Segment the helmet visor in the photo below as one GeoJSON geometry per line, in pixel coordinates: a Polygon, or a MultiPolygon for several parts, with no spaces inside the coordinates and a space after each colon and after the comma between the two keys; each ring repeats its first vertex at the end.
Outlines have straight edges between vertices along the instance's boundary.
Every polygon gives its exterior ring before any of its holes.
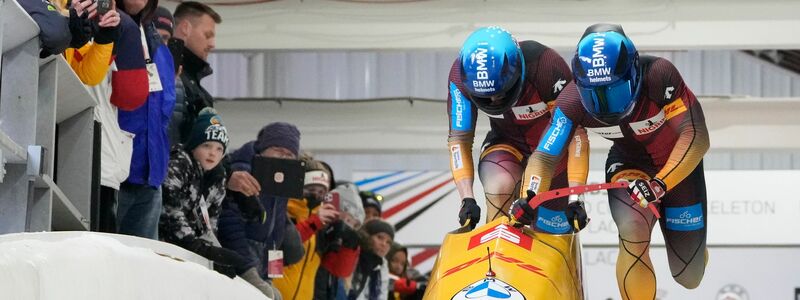
{"type": "Polygon", "coordinates": [[[599,120],[608,123],[612,123],[617,121],[628,115],[631,111],[635,102],[636,92],[634,84],[631,79],[626,80],[620,80],[613,84],[605,86],[589,87],[578,86],[583,106],[592,115],[599,120]]]}

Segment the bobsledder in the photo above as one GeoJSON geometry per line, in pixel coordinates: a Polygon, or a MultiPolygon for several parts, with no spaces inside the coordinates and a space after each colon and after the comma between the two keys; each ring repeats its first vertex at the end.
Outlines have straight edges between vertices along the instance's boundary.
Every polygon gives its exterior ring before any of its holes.
{"type": "MultiPolygon", "coordinates": [[[[468,224],[446,235],[434,266],[424,298],[432,300],[489,299],[527,300],[534,299],[583,299],[581,244],[577,233],[551,234],[536,232],[507,217],[502,217],[470,231],[468,224]]],[[[595,184],[554,190],[542,193],[532,198],[528,203],[534,208],[549,200],[573,194],[579,194],[594,191],[629,187],[625,182],[595,184]]]]}

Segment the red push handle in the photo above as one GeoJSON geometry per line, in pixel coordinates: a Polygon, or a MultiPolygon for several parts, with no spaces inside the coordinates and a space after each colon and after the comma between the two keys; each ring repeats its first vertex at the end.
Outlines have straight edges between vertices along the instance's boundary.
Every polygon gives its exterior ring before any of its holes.
{"type": "MultiPolygon", "coordinates": [[[[544,202],[557,198],[563,197],[565,196],[581,194],[589,192],[623,188],[628,188],[629,184],[626,182],[616,182],[612,183],[608,183],[584,185],[580,186],[557,189],[538,194],[531,199],[528,203],[532,208],[536,208],[544,202]]],[[[658,218],[660,218],[658,211],[654,205],[648,205],[652,213],[658,218]]]]}

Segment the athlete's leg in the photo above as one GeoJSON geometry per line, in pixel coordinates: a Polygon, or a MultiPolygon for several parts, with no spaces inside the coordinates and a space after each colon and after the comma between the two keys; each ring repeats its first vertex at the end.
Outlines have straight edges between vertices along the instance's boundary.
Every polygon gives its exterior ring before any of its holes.
{"type": "MultiPolygon", "coordinates": [[[[619,252],[616,267],[616,273],[618,285],[622,299],[626,300],[647,299],[655,299],[656,287],[656,279],[649,253],[652,229],[656,221],[655,216],[647,209],[642,208],[631,200],[628,192],[624,189],[614,189],[608,191],[609,204],[612,216],[619,230],[619,252]]],[[[606,164],[606,178],[609,182],[624,181],[649,178],[645,172],[632,168],[621,161],[613,159],[610,154],[606,164]]]]}
{"type": "Polygon", "coordinates": [[[706,191],[702,161],[695,170],[680,183],[669,191],[662,200],[660,211],[663,217],[660,221],[661,229],[665,240],[671,274],[678,283],[689,289],[697,288],[703,277],[707,258],[706,237],[707,228],[706,191]]]}
{"type": "Polygon", "coordinates": [[[520,179],[524,170],[523,159],[523,155],[515,148],[507,144],[495,144],[486,148],[481,155],[478,169],[480,180],[483,186],[487,205],[487,223],[501,216],[508,216],[508,211],[511,205],[518,195],[520,186],[520,179]]]}

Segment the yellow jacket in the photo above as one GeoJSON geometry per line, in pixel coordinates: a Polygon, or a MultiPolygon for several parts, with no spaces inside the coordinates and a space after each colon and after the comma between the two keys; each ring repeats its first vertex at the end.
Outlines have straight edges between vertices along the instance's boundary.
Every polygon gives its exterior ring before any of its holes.
{"type": "MultiPolygon", "coordinates": [[[[316,274],[321,262],[321,258],[319,254],[316,250],[316,235],[314,234],[304,242],[305,254],[303,258],[300,262],[289,266],[284,269],[283,278],[277,278],[273,280],[273,284],[280,292],[283,298],[287,300],[309,300],[313,298],[316,274]]],[[[294,219],[296,224],[306,221],[311,216],[316,214],[318,207],[313,210],[309,210],[306,199],[289,199],[287,210],[290,218],[294,219]]]]}
{"type": "Polygon", "coordinates": [[[100,83],[106,78],[112,57],[113,43],[105,44],[98,44],[93,42],[89,42],[79,49],[73,48],[67,48],[64,54],[67,61],[73,70],[84,84],[92,86],[100,83]]]}
{"type": "MultiPolygon", "coordinates": [[[[74,48],[67,48],[64,53],[65,58],[82,83],[91,86],[97,85],[106,78],[112,59],[112,55],[114,43],[104,44],[98,44],[91,41],[78,49],[74,48]]],[[[67,0],[61,0],[57,2],[60,12],[69,18],[67,4],[67,0]]]]}

